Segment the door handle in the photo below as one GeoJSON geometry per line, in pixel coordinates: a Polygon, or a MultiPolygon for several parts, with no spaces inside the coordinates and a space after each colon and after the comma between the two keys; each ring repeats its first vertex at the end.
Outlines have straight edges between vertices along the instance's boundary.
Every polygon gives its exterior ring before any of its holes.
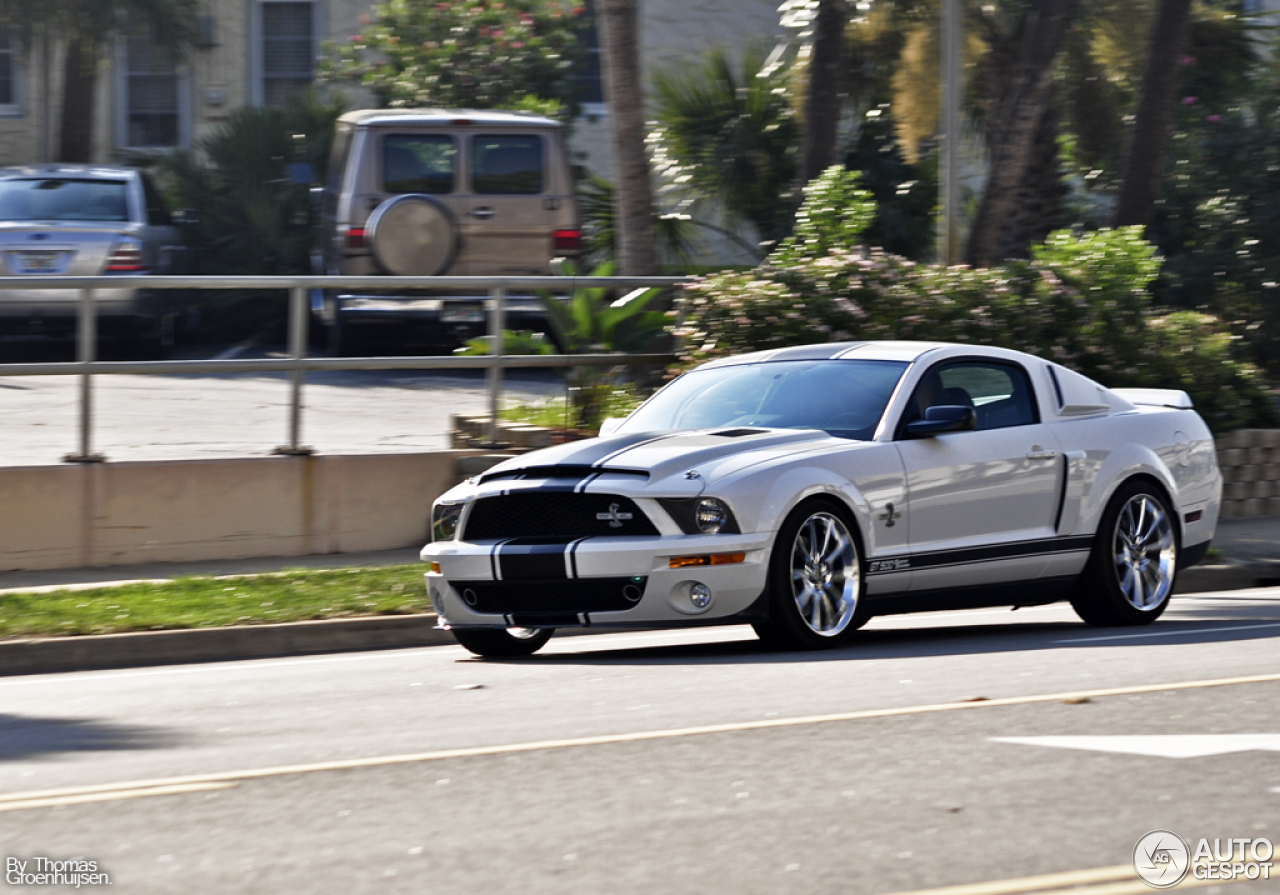
{"type": "Polygon", "coordinates": [[[1044,449],[1037,445],[1026,454],[1026,458],[1032,460],[1050,460],[1058,457],[1058,452],[1054,450],[1044,449]]]}
{"type": "Polygon", "coordinates": [[[476,218],[484,220],[494,217],[496,213],[494,209],[490,207],[480,207],[470,211],[470,215],[476,218]]]}

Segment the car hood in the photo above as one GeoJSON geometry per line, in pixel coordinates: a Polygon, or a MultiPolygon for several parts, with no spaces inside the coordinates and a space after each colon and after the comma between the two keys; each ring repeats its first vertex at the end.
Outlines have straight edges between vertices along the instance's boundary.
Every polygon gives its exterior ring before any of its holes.
{"type": "Polygon", "coordinates": [[[625,434],[594,438],[543,449],[504,461],[484,473],[478,482],[508,489],[518,476],[522,481],[596,473],[646,477],[647,488],[688,495],[697,494],[708,483],[759,462],[787,454],[811,451],[837,440],[823,431],[756,428],[715,429],[625,434]]]}

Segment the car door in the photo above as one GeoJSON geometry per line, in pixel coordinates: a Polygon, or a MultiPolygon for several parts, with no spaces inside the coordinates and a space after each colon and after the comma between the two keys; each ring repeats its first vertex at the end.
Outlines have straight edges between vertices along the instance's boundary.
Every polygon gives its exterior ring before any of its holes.
{"type": "Polygon", "coordinates": [[[1042,573],[1052,547],[1063,476],[1060,449],[1052,432],[1039,421],[1038,406],[1030,378],[1017,363],[977,359],[943,362],[926,373],[918,385],[900,425],[896,442],[906,471],[909,511],[907,521],[911,549],[912,591],[1034,579],[1042,573]],[[923,416],[927,406],[962,405],[974,407],[977,429],[913,438],[906,434],[906,424],[923,416]]]}
{"type": "Polygon", "coordinates": [[[548,196],[550,151],[545,136],[537,132],[503,131],[473,135],[470,142],[469,164],[471,187],[467,212],[463,225],[464,239],[470,274],[484,276],[548,274],[552,240],[549,203],[562,201],[558,197],[548,196]]]}

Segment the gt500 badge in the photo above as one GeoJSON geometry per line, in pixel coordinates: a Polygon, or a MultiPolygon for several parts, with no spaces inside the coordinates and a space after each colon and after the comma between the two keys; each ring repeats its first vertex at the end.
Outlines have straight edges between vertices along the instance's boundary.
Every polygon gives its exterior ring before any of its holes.
{"type": "Polygon", "coordinates": [[[910,568],[910,559],[887,559],[885,560],[873,560],[869,562],[868,573],[887,572],[906,570],[910,568]]]}

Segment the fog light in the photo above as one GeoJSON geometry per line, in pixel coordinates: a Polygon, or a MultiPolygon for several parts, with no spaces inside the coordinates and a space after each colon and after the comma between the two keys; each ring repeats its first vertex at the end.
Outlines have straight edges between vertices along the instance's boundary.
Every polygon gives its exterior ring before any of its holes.
{"type": "Polygon", "coordinates": [[[704,584],[695,582],[691,585],[689,595],[690,602],[694,608],[701,610],[706,608],[711,604],[712,598],[712,593],[710,588],[704,584]]]}

